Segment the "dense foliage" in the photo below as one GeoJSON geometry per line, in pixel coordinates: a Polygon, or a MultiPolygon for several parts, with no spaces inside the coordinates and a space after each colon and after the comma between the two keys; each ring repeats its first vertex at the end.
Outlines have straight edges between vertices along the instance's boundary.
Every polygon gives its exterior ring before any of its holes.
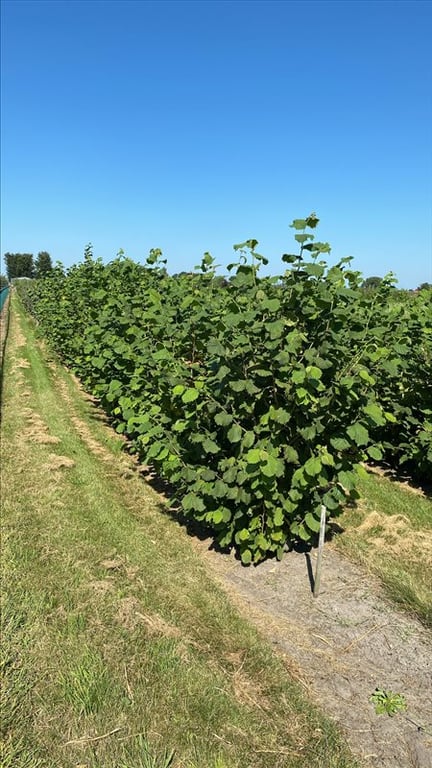
{"type": "Polygon", "coordinates": [[[34,276],[37,278],[43,278],[46,274],[50,272],[52,268],[52,262],[51,257],[49,253],[45,251],[40,251],[36,259],[35,264],[35,272],[34,276]]]}
{"type": "Polygon", "coordinates": [[[5,253],[4,258],[7,270],[7,276],[10,281],[19,278],[43,278],[52,268],[52,261],[49,253],[45,251],[40,251],[35,262],[32,253],[5,253]]]}
{"type": "Polygon", "coordinates": [[[212,257],[205,253],[200,269],[169,277],[160,250],[152,251],[144,267],[121,256],[107,265],[93,258],[89,247],[83,263],[66,271],[58,266],[27,292],[26,301],[52,346],[101,402],[141,458],[174,484],[184,513],[211,526],[220,545],[237,547],[244,563],[257,562],[273,552],[279,557],[297,539],[308,541],[317,534],[322,503],[335,516],[347,499],[356,498],[355,486],[362,460],[389,459],[426,473],[432,464],[431,342],[432,316],[430,296],[424,292],[414,303],[398,306],[392,299],[391,279],[383,279],[373,292],[362,290],[363,276],[352,270],[348,258],[331,267],[320,257],[330,251],[329,244],[316,242],[311,231],[319,224],[315,214],[292,222],[300,253],[281,257],[287,268],[280,277],[261,277],[259,267],[267,261],[257,253],[255,239],[234,247],[239,261],[228,266],[229,280],[217,277],[212,257]]]}
{"type": "Polygon", "coordinates": [[[31,279],[34,275],[34,269],[33,254],[27,253],[12,253],[8,252],[4,254],[4,259],[6,266],[8,280],[11,281],[16,278],[26,277],[31,279]]]}

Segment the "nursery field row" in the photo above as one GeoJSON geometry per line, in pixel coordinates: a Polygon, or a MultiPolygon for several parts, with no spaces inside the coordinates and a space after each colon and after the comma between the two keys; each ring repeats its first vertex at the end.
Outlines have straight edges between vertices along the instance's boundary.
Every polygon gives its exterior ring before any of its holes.
{"type": "Polygon", "coordinates": [[[98,399],[144,463],[150,464],[176,488],[183,512],[211,528],[220,547],[236,547],[246,565],[274,554],[279,558],[296,540],[311,541],[318,531],[321,505],[325,504],[330,518],[338,515],[346,502],[359,496],[356,488],[363,461],[387,463],[421,480],[432,472],[432,299],[429,291],[404,304],[392,302],[392,279],[385,279],[377,290],[368,293],[361,289],[362,277],[345,258],[332,267],[322,260],[331,247],[313,239],[318,219],[313,216],[292,222],[299,253],[283,255],[284,271],[277,277],[260,276],[260,268],[266,262],[253,239],[236,246],[237,262],[227,266],[228,277],[221,279],[209,253],[194,272],[170,276],[160,251],[153,250],[144,266],[121,256],[106,266],[87,249],[83,263],[66,270],[58,266],[45,278],[20,289],[27,308],[33,313],[51,346],[98,399]]]}

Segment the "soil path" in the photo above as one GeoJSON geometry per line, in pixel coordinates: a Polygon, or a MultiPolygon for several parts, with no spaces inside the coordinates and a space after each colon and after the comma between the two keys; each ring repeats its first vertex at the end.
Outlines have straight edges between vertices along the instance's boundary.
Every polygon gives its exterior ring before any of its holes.
{"type": "Polygon", "coordinates": [[[209,542],[199,542],[202,551],[216,577],[239,607],[259,628],[285,657],[313,698],[341,727],[354,753],[368,766],[375,768],[432,768],[432,636],[420,623],[394,609],[385,598],[379,585],[363,570],[328,548],[324,558],[320,596],[315,600],[311,591],[312,573],[315,568],[314,555],[291,553],[280,563],[272,561],[253,567],[245,568],[234,558],[221,555],[209,548],[209,542]],[[376,687],[404,694],[408,707],[406,711],[393,716],[377,715],[369,699],[376,687]]]}

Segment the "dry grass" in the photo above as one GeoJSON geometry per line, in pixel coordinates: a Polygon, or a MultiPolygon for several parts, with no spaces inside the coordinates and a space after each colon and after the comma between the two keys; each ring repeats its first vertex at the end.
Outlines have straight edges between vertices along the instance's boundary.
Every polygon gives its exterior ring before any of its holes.
{"type": "Polygon", "coordinates": [[[360,484],[361,500],[355,508],[347,509],[339,521],[344,530],[343,535],[336,538],[335,545],[345,554],[363,564],[381,579],[392,599],[407,611],[416,615],[428,626],[432,626],[432,500],[415,489],[375,473],[370,473],[360,484]]]}

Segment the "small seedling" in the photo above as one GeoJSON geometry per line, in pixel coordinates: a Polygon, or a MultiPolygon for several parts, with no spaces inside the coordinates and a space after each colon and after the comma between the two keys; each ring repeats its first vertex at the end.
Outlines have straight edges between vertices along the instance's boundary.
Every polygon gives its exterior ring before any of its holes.
{"type": "Polygon", "coordinates": [[[405,697],[403,695],[376,688],[369,700],[375,705],[375,710],[376,714],[386,714],[392,717],[399,712],[407,710],[407,705],[405,697]]]}

